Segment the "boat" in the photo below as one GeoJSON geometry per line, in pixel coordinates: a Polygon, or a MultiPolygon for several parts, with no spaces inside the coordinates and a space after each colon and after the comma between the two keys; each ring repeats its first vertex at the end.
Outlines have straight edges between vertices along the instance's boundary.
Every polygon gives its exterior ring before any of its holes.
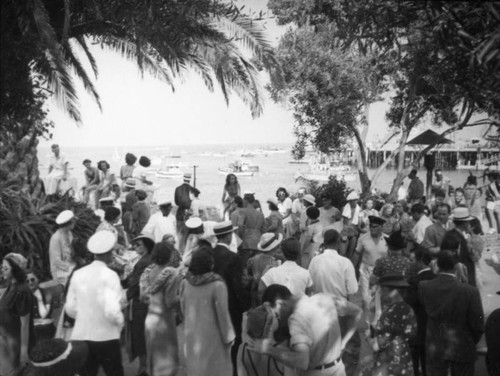
{"type": "Polygon", "coordinates": [[[290,164],[309,164],[309,160],[301,159],[291,159],[287,162],[290,164]]]}
{"type": "Polygon", "coordinates": [[[313,181],[317,181],[323,183],[328,182],[330,176],[336,176],[340,179],[349,182],[355,181],[356,177],[356,173],[351,170],[350,166],[341,163],[337,161],[333,161],[331,162],[324,162],[320,163],[316,162],[309,164],[309,168],[307,171],[303,171],[299,170],[295,175],[296,180],[300,178],[313,181]]]}
{"type": "Polygon", "coordinates": [[[236,161],[229,164],[228,167],[222,167],[218,168],[218,173],[226,175],[231,173],[237,176],[242,177],[250,177],[254,175],[254,173],[259,171],[259,166],[253,165],[248,161],[244,160],[240,161],[236,161]]]}
{"type": "Polygon", "coordinates": [[[241,157],[248,158],[255,157],[256,154],[255,154],[251,152],[242,152],[241,155],[241,157]]]}
{"type": "Polygon", "coordinates": [[[231,173],[238,177],[253,177],[254,173],[253,171],[234,171],[236,170],[229,168],[231,167],[227,167],[223,168],[218,168],[218,172],[223,175],[226,175],[231,173]]]}
{"type": "Polygon", "coordinates": [[[478,159],[475,164],[470,163],[473,161],[467,162],[468,161],[459,160],[456,169],[459,170],[487,170],[485,169],[494,170],[500,170],[500,153],[499,155],[495,155],[487,159],[478,159]]]}
{"type": "Polygon", "coordinates": [[[169,179],[182,179],[183,177],[183,172],[180,168],[180,166],[175,164],[170,164],[172,165],[167,165],[156,171],[156,175],[158,178],[169,179]]]}

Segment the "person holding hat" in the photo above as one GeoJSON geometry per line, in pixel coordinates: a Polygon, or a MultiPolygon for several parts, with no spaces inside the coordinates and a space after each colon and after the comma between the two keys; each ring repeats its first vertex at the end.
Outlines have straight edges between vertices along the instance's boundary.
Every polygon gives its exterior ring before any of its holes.
{"type": "Polygon", "coordinates": [[[99,185],[100,181],[99,180],[99,170],[91,165],[91,160],[85,159],[82,164],[85,168],[84,172],[85,184],[82,188],[82,195],[83,193],[82,202],[88,204],[91,193],[94,192],[94,199],[91,206],[93,209],[97,208],[98,202],[97,197],[95,191],[99,185]]]}
{"type": "Polygon", "coordinates": [[[187,173],[183,175],[183,182],[180,186],[176,187],[174,194],[174,201],[177,206],[176,216],[177,226],[177,232],[179,243],[179,250],[183,255],[185,247],[188,234],[185,225],[185,212],[190,208],[191,204],[190,194],[191,188],[190,182],[191,178],[191,174],[187,173]]]}
{"type": "Polygon", "coordinates": [[[171,266],[172,260],[177,251],[171,243],[161,242],[154,245],[151,257],[153,263],[141,274],[140,281],[140,299],[148,305],[148,311],[145,323],[145,327],[147,354],[147,373],[152,376],[158,375],[167,376],[176,376],[179,366],[179,355],[176,322],[180,308],[178,291],[184,275],[171,266]]]}
{"type": "Polygon", "coordinates": [[[267,201],[270,213],[266,219],[266,232],[270,232],[278,234],[284,234],[283,222],[283,218],[278,208],[278,203],[277,199],[273,198],[269,198],[267,201]]]}
{"type": "Polygon", "coordinates": [[[158,205],[159,211],[151,215],[147,223],[144,227],[142,231],[144,234],[148,234],[152,236],[156,243],[160,242],[166,234],[176,234],[176,221],[175,216],[171,214],[172,206],[172,201],[163,201],[158,205]]]}
{"type": "Polygon", "coordinates": [[[209,246],[201,248],[194,252],[185,280],[181,282],[180,293],[181,310],[185,318],[184,326],[187,375],[194,376],[216,375],[221,376],[233,376],[233,368],[231,364],[231,347],[235,340],[236,335],[233,327],[228,304],[228,290],[222,276],[214,271],[214,258],[209,246]]]}
{"type": "Polygon", "coordinates": [[[360,236],[354,253],[351,260],[359,276],[359,287],[360,293],[363,299],[363,308],[367,310],[371,298],[369,285],[369,281],[373,271],[373,269],[377,260],[387,255],[387,244],[382,232],[382,226],[385,221],[381,218],[377,216],[369,216],[369,232],[360,236]]]}
{"type": "Polygon", "coordinates": [[[66,313],[76,321],[70,338],[75,341],[85,341],[89,349],[87,360],[81,373],[85,375],[96,375],[101,365],[106,375],[124,376],[124,372],[122,364],[120,336],[124,321],[122,310],[122,303],[124,299],[124,294],[118,275],[107,266],[113,259],[112,251],[116,243],[115,235],[107,231],[100,231],[91,236],[87,244],[87,248],[94,256],[94,261],[78,270],[73,275],[68,290],[65,308],[66,313]]]}
{"type": "Polygon", "coordinates": [[[268,270],[281,264],[282,255],[280,245],[283,239],[283,235],[271,233],[263,233],[257,247],[259,251],[255,256],[248,259],[247,266],[248,273],[252,278],[251,292],[252,300],[252,306],[255,307],[261,303],[258,296],[258,288],[261,278],[265,273],[268,270]]]}
{"type": "Polygon", "coordinates": [[[242,240],[242,247],[245,249],[251,249],[255,250],[262,234],[265,232],[265,219],[263,213],[255,208],[254,204],[256,199],[252,193],[245,193],[243,199],[244,207],[242,211],[241,210],[243,224],[240,229],[239,234],[242,240]]]}
{"type": "Polygon", "coordinates": [[[443,250],[438,254],[437,263],[439,272],[435,279],[420,282],[418,288],[418,299],[428,316],[425,342],[426,354],[426,367],[428,375],[448,375],[450,370],[452,375],[473,376],[476,359],[476,346],[484,331],[484,313],[480,295],[477,288],[468,284],[459,282],[454,274],[458,261],[456,252],[449,250],[443,250]]]}
{"type": "Polygon", "coordinates": [[[75,265],[72,260],[71,255],[71,244],[73,240],[73,235],[72,230],[75,228],[76,218],[71,210],[63,210],[56,218],[56,223],[58,227],[56,231],[51,237],[49,245],[49,256],[52,278],[65,287],[69,276],[75,265]]]}
{"type": "Polygon", "coordinates": [[[248,292],[243,285],[243,266],[241,257],[230,248],[234,232],[237,230],[230,221],[225,221],[216,224],[213,229],[215,235],[217,239],[217,243],[211,252],[213,257],[213,271],[222,277],[227,286],[228,302],[229,315],[236,334],[235,339],[235,343],[231,351],[231,358],[234,371],[236,368],[236,358],[238,347],[241,342],[241,335],[242,315],[250,306],[250,297],[248,292]]]}
{"type": "Polygon", "coordinates": [[[139,368],[136,375],[141,375],[146,372],[147,360],[146,356],[145,321],[149,306],[140,300],[140,290],[139,283],[142,274],[145,270],[152,262],[151,255],[155,242],[153,238],[148,235],[141,234],[132,240],[132,246],[139,258],[136,262],[131,272],[122,285],[126,289],[126,296],[128,303],[127,315],[125,323],[127,347],[129,358],[131,362],[137,357],[139,357],[139,368]]]}
{"type": "Polygon", "coordinates": [[[365,375],[413,375],[412,361],[409,343],[410,339],[416,334],[417,328],[415,315],[412,309],[403,299],[406,290],[409,286],[405,276],[395,273],[391,273],[383,276],[379,279],[381,300],[384,308],[381,316],[376,325],[365,331],[365,336],[367,340],[374,352],[374,362],[360,374],[365,375]]]}
{"type": "Polygon", "coordinates": [[[5,291],[0,298],[0,339],[0,375],[15,375],[19,368],[28,361],[28,350],[34,343],[34,333],[32,311],[35,300],[27,283],[26,276],[27,259],[19,253],[9,253],[3,258],[2,265],[2,273],[3,279],[8,283],[5,291]]]}
{"type": "Polygon", "coordinates": [[[441,243],[441,250],[452,250],[456,252],[458,257],[458,262],[464,266],[466,270],[466,276],[464,276],[470,285],[476,286],[476,271],[475,264],[469,244],[472,232],[470,223],[475,217],[470,216],[469,209],[465,207],[458,207],[453,210],[452,215],[454,228],[446,232],[441,243]]]}

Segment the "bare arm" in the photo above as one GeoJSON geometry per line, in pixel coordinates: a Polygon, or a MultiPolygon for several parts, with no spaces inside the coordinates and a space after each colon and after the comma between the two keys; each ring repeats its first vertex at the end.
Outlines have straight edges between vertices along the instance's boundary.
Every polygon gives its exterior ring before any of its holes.
{"type": "Polygon", "coordinates": [[[310,349],[308,345],[303,343],[299,343],[290,348],[285,348],[273,347],[273,340],[270,339],[256,340],[249,338],[249,349],[255,352],[268,355],[284,364],[284,365],[302,370],[308,370],[310,359],[310,349]]]}

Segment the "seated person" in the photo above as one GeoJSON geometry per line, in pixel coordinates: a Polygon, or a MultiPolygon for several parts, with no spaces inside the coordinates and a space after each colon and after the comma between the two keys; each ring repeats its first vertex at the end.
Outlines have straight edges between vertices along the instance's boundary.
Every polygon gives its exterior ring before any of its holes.
{"type": "Polygon", "coordinates": [[[33,271],[29,271],[27,275],[27,280],[29,287],[35,298],[34,301],[33,314],[35,334],[35,338],[38,340],[45,339],[49,339],[53,337],[55,333],[55,328],[53,320],[50,316],[52,312],[50,303],[39,286],[40,280],[38,275],[33,271]]]}

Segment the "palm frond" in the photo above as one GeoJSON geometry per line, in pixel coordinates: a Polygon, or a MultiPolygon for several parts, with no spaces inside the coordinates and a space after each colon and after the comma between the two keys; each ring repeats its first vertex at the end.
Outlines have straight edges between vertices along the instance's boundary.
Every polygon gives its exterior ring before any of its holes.
{"type": "Polygon", "coordinates": [[[83,50],[89,62],[94,73],[95,78],[97,79],[98,77],[98,67],[95,59],[89,49],[84,36],[83,35],[79,35],[75,37],[76,42],[78,43],[83,50]]]}

